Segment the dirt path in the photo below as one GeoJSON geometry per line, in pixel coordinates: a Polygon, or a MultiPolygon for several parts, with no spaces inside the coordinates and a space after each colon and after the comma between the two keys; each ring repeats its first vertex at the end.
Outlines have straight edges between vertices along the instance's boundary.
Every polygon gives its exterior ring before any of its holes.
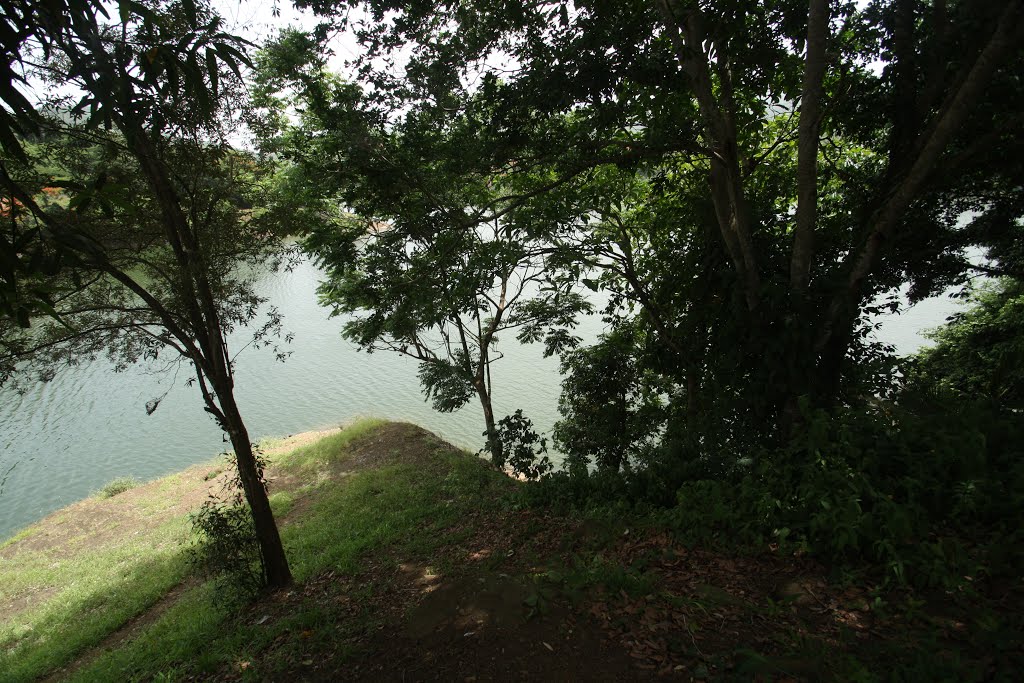
{"type": "Polygon", "coordinates": [[[105,653],[116,649],[138,636],[145,628],[154,623],[190,589],[199,584],[198,580],[191,578],[174,587],[147,609],[129,620],[116,630],[108,635],[99,643],[80,654],[66,666],[52,672],[41,680],[45,683],[54,683],[69,678],[86,667],[105,653]]]}

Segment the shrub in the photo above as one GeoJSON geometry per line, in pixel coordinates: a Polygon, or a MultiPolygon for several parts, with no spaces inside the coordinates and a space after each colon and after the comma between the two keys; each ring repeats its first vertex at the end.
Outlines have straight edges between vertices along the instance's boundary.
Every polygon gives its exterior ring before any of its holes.
{"type": "Polygon", "coordinates": [[[976,580],[995,575],[1009,575],[1024,562],[1024,446],[1024,419],[1014,412],[1000,411],[989,402],[965,403],[961,397],[905,393],[898,404],[877,400],[862,406],[827,411],[804,411],[801,427],[787,446],[760,449],[728,469],[703,467],[679,440],[662,444],[642,469],[621,473],[575,465],[546,478],[530,492],[534,503],[585,507],[626,505],[637,511],[653,506],[655,516],[672,527],[685,543],[761,545],[776,543],[791,550],[802,549],[838,566],[869,565],[884,571],[891,582],[926,587],[952,587],[971,575],[976,580]]]}
{"type": "Polygon", "coordinates": [[[139,480],[133,477],[121,477],[111,481],[101,488],[97,493],[97,497],[104,499],[111,498],[119,494],[136,487],[140,484],[139,480]]]}
{"type": "Polygon", "coordinates": [[[750,543],[776,542],[804,547],[823,558],[839,564],[869,562],[885,568],[891,580],[923,586],[947,586],[961,582],[964,576],[1004,573],[1021,560],[1019,545],[1006,542],[1017,534],[1024,517],[1024,468],[1019,444],[1024,431],[1018,416],[994,414],[982,405],[938,406],[932,402],[927,411],[879,403],[864,408],[843,410],[833,415],[820,412],[805,417],[805,426],[788,447],[760,454],[746,473],[734,480],[694,480],[679,487],[676,505],[665,513],[672,525],[693,542],[723,538],[750,543]]]}
{"type": "Polygon", "coordinates": [[[191,553],[192,565],[204,576],[212,578],[219,584],[217,593],[229,601],[236,599],[244,600],[258,593],[267,583],[251,514],[245,505],[227,503],[216,500],[208,500],[192,518],[193,531],[198,537],[191,553]]]}
{"type": "MultiPolygon", "coordinates": [[[[251,513],[245,502],[241,482],[232,458],[228,455],[228,466],[234,474],[219,494],[213,494],[190,519],[196,539],[190,553],[193,566],[201,574],[218,583],[217,597],[227,604],[250,599],[267,585],[266,569],[263,563],[251,513]]],[[[254,446],[257,468],[262,483],[265,462],[258,448],[254,446]]]]}
{"type": "MultiPolygon", "coordinates": [[[[530,480],[536,480],[553,469],[550,460],[547,456],[547,440],[534,432],[532,421],[519,409],[513,414],[499,420],[493,438],[501,445],[501,451],[504,455],[504,462],[494,463],[500,467],[506,464],[515,474],[530,480]]],[[[495,448],[489,442],[486,449],[493,453],[495,448]]],[[[483,436],[489,436],[486,431],[483,436]]]]}

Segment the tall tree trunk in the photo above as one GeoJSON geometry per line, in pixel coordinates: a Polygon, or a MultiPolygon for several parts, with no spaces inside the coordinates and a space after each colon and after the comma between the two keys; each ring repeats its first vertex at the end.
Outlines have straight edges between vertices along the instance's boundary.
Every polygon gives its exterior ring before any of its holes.
{"type": "Polygon", "coordinates": [[[813,311],[808,296],[808,290],[814,253],[814,237],[817,215],[818,158],[822,113],[823,86],[827,63],[827,41],[829,34],[829,0],[809,0],[808,12],[807,43],[799,116],[797,175],[797,204],[790,267],[790,303],[796,334],[789,342],[785,353],[787,378],[784,397],[781,402],[780,427],[784,438],[790,438],[800,422],[799,398],[807,394],[812,384],[811,374],[814,370],[813,337],[813,311]]]}
{"type": "Polygon", "coordinates": [[[797,192],[798,199],[791,265],[790,285],[797,299],[803,299],[807,290],[813,254],[813,241],[817,210],[817,191],[819,135],[823,82],[826,66],[826,41],[828,33],[829,12],[827,0],[810,0],[808,16],[807,47],[800,110],[798,139],[797,192]]]}
{"type": "Polygon", "coordinates": [[[681,67],[690,79],[697,102],[709,150],[709,189],[723,241],[740,283],[748,312],[755,313],[759,307],[761,294],[760,274],[753,242],[750,212],[744,192],[731,96],[731,78],[728,63],[718,63],[725,103],[724,108],[716,98],[712,81],[709,56],[704,47],[706,41],[700,10],[695,8],[677,9],[671,0],[654,0],[667,30],[681,67]]]}
{"type": "MultiPolygon", "coordinates": [[[[995,72],[1006,63],[1006,58],[1024,36],[1024,1],[1012,0],[1007,3],[988,41],[972,65],[965,79],[952,90],[931,123],[913,146],[913,162],[906,165],[907,170],[896,187],[869,219],[867,237],[861,250],[851,250],[847,261],[848,275],[846,284],[834,296],[815,344],[815,350],[821,359],[818,373],[819,393],[828,392],[826,399],[836,397],[844,358],[859,314],[867,280],[880,261],[885,244],[897,230],[906,210],[920,195],[954,135],[968,115],[995,72]]],[[[890,164],[900,164],[901,160],[890,160],[890,164]]]]}
{"type": "Polygon", "coordinates": [[[225,426],[233,447],[239,474],[245,496],[250,509],[268,585],[272,588],[284,587],[292,582],[292,577],[263,480],[260,474],[249,436],[229,387],[223,395],[218,390],[218,401],[224,417],[225,426]]]}

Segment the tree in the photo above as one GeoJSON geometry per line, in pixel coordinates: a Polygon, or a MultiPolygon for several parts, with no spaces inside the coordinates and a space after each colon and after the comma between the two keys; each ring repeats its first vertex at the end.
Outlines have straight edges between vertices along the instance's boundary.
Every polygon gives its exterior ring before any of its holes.
{"type": "Polygon", "coordinates": [[[554,436],[561,452],[565,453],[571,465],[585,468],[592,458],[598,469],[618,473],[621,469],[644,464],[647,449],[651,447],[668,417],[661,396],[665,388],[659,385],[663,378],[644,366],[640,358],[643,346],[629,333],[638,334],[636,330],[624,329],[620,327],[588,347],[563,354],[563,382],[559,408],[563,418],[555,427],[554,436]]]}
{"type": "Polygon", "coordinates": [[[401,209],[425,216],[452,209],[451,189],[496,178],[516,190],[462,216],[463,225],[477,225],[491,210],[534,212],[547,218],[546,239],[563,247],[555,263],[597,270],[625,325],[635,315],[648,330],[649,366],[667,378],[670,399],[684,406],[667,434],[717,424],[738,455],[749,443],[783,440],[799,428],[801,396],[824,408],[858,402],[885,380],[880,351],[871,341],[866,316],[886,303],[877,299],[910,282],[915,297],[964,280],[972,269],[963,250],[997,232],[1017,232],[1022,213],[1020,135],[1022,5],[1016,0],[965,2],[909,0],[783,2],[664,0],[654,2],[418,3],[372,0],[346,3],[301,2],[337,25],[351,26],[367,52],[353,65],[368,86],[363,94],[344,86],[318,93],[319,105],[333,103],[347,139],[322,166],[326,173],[361,174],[366,193],[418,198],[401,209]],[[394,149],[358,126],[400,130],[413,151],[394,149]]]}
{"type": "Polygon", "coordinates": [[[355,314],[345,325],[344,335],[366,350],[388,349],[420,361],[419,375],[424,391],[438,411],[449,412],[463,407],[475,394],[482,408],[488,449],[493,463],[500,468],[506,460],[492,403],[491,364],[500,359],[499,338],[504,332],[517,333],[520,342],[545,340],[549,355],[579,343],[570,331],[574,314],[588,305],[578,294],[560,291],[545,282],[544,250],[525,241],[523,233],[510,219],[471,230],[418,233],[417,226],[394,214],[395,223],[382,226],[370,237],[361,237],[368,224],[362,221],[354,234],[364,244],[347,249],[336,231],[316,231],[306,244],[327,268],[328,279],[320,286],[321,299],[340,313],[355,314]],[[357,254],[353,258],[338,254],[357,254]]]}
{"type": "MultiPolygon", "coordinates": [[[[230,438],[269,586],[289,584],[291,576],[256,457],[234,397],[233,360],[224,338],[233,327],[253,321],[262,301],[252,290],[251,266],[282,255],[279,231],[273,217],[246,208],[265,173],[250,156],[233,151],[225,140],[222,123],[230,113],[225,106],[240,94],[240,66],[246,62],[244,41],[221,31],[221,20],[207,7],[188,0],[158,4],[119,2],[120,21],[110,21],[107,5],[89,0],[37,4],[3,0],[5,43],[14,53],[15,79],[2,89],[0,186],[20,209],[10,211],[8,240],[2,245],[6,312],[3,347],[6,374],[23,362],[71,361],[106,350],[122,363],[172,352],[192,365],[206,408],[230,438]],[[32,104],[16,88],[33,77],[73,86],[75,94],[32,104]],[[43,188],[61,188],[66,200],[44,201],[43,188]],[[31,326],[30,313],[47,312],[51,321],[31,326]]],[[[259,344],[280,325],[274,311],[254,335],[259,344]]]]}
{"type": "Polygon", "coordinates": [[[571,334],[575,314],[590,307],[584,298],[551,275],[559,271],[548,262],[559,256],[545,237],[546,217],[535,211],[518,211],[508,198],[516,193],[518,178],[466,177],[435,149],[446,144],[444,131],[433,132],[420,127],[388,126],[354,117],[348,105],[364,96],[356,85],[345,84],[327,72],[314,44],[300,34],[287,32],[261,55],[256,102],[264,104],[264,143],[293,164],[292,184],[302,185],[312,202],[334,201],[355,213],[342,220],[326,220],[312,230],[305,245],[328,271],[319,296],[337,312],[355,316],[345,324],[344,335],[368,351],[387,349],[418,360],[422,388],[437,410],[450,413],[476,397],[483,411],[487,448],[496,467],[507,461],[492,400],[491,364],[502,357],[497,344],[504,333],[517,333],[519,341],[544,341],[547,355],[572,347],[580,341],[571,334]],[[399,168],[416,168],[419,154],[433,154],[438,164],[416,170],[425,185],[407,192],[399,168]],[[281,114],[291,102],[279,95],[291,87],[301,104],[302,115],[294,126],[281,114]],[[376,156],[389,156],[391,175],[376,177],[376,156]],[[373,148],[369,159],[357,150],[373,148]]]}

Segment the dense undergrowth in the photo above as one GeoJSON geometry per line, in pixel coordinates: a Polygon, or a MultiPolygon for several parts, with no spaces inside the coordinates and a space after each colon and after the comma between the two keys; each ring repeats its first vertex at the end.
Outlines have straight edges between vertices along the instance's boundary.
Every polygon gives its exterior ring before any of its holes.
{"type": "Polygon", "coordinates": [[[656,451],[646,468],[623,473],[566,471],[547,478],[533,494],[541,502],[587,507],[617,506],[650,511],[688,543],[776,546],[787,551],[810,553],[840,570],[875,572],[892,584],[928,588],[951,588],[988,579],[1013,577],[1024,561],[1022,526],[1024,519],[1024,421],[1014,414],[1001,414],[982,404],[953,402],[935,394],[917,404],[877,402],[861,409],[808,414],[795,439],[787,447],[762,451],[716,477],[702,474],[699,461],[686,468],[673,467],[656,451]]]}
{"type": "Polygon", "coordinates": [[[932,334],[939,344],[911,358],[896,359],[888,349],[876,348],[850,376],[843,400],[827,408],[815,407],[805,396],[788,417],[765,421],[756,417],[760,398],[716,387],[702,406],[688,403],[645,351],[632,328],[622,328],[602,337],[596,345],[570,354],[563,364],[567,371],[555,441],[568,456],[566,469],[546,478],[533,494],[540,501],[582,507],[609,506],[649,511],[689,543],[764,546],[810,554],[843,573],[871,574],[889,586],[950,590],[1016,579],[1024,562],[1024,419],[1021,409],[1022,298],[1014,280],[978,289],[974,303],[932,334]]]}

